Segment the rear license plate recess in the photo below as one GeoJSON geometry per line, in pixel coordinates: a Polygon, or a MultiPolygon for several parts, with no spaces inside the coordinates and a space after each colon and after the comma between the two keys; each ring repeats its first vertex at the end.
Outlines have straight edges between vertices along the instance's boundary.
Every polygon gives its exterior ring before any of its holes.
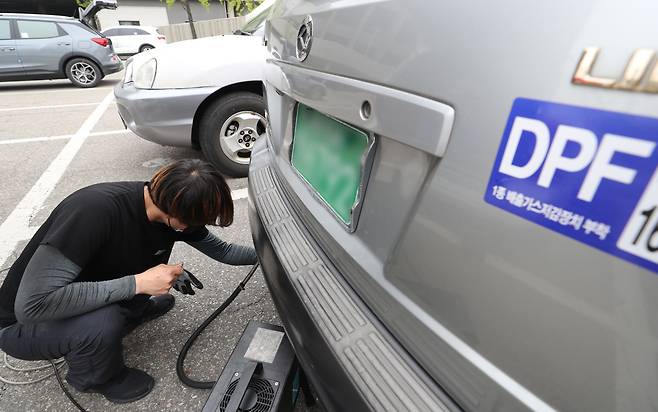
{"type": "Polygon", "coordinates": [[[291,160],[292,166],[320,199],[343,224],[351,231],[355,229],[372,161],[374,138],[367,133],[317,111],[303,104],[298,104],[296,108],[291,160]]]}

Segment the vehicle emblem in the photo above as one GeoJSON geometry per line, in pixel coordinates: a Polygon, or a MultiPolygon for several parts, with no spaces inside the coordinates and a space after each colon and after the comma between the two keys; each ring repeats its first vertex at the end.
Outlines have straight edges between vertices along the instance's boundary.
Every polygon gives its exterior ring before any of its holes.
{"type": "Polygon", "coordinates": [[[584,50],[572,79],[573,84],[621,90],[646,92],[651,93],[658,93],[658,62],[652,63],[654,59],[655,51],[650,49],[638,49],[634,51],[627,64],[621,78],[617,79],[594,76],[590,74],[598,56],[600,49],[597,47],[589,47],[584,50]],[[650,67],[652,68],[647,80],[643,82],[650,67]]]}
{"type": "Polygon", "coordinates": [[[312,45],[313,27],[312,17],[309,14],[304,20],[298,32],[296,42],[296,57],[300,62],[304,61],[307,57],[310,51],[312,45]]]}

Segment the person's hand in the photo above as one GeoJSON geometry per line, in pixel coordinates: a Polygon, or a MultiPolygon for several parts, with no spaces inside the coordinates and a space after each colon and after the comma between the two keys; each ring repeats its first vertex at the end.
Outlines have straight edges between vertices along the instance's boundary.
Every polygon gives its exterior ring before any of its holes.
{"type": "Polygon", "coordinates": [[[182,264],[168,265],[164,264],[160,264],[139,274],[135,275],[136,289],[136,294],[160,295],[168,293],[170,289],[176,281],[179,276],[183,273],[183,269],[182,264]]]}

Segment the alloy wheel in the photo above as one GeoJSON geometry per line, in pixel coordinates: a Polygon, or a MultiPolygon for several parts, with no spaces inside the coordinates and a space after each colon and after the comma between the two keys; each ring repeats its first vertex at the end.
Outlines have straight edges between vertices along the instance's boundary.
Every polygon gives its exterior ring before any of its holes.
{"type": "Polygon", "coordinates": [[[87,85],[93,83],[96,79],[97,74],[95,69],[90,64],[83,62],[77,62],[71,66],[71,74],[74,79],[81,84],[87,85]]]}
{"type": "Polygon", "coordinates": [[[249,164],[251,151],[255,142],[265,131],[265,119],[261,114],[251,111],[243,111],[234,114],[227,119],[221,127],[219,135],[220,146],[227,158],[236,163],[241,164],[249,164]]]}

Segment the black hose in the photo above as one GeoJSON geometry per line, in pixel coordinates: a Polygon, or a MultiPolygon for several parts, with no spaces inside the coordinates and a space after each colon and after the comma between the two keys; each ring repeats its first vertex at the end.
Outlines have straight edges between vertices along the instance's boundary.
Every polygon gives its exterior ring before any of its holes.
{"type": "Polygon", "coordinates": [[[191,347],[200,334],[204,331],[206,327],[228,307],[244,288],[259,266],[258,262],[252,266],[252,267],[246,276],[229,297],[196,329],[188,339],[179,353],[176,366],[176,372],[180,381],[189,387],[203,389],[211,389],[217,381],[198,381],[190,378],[184,371],[184,362],[188,352],[191,347]]]}
{"type": "Polygon", "coordinates": [[[87,412],[76,400],[71,394],[66,387],[63,382],[59,374],[59,371],[56,365],[53,361],[54,360],[48,359],[51,364],[54,371],[54,373],[59,384],[61,388],[70,401],[74,404],[79,411],[83,412],[87,412]]]}

